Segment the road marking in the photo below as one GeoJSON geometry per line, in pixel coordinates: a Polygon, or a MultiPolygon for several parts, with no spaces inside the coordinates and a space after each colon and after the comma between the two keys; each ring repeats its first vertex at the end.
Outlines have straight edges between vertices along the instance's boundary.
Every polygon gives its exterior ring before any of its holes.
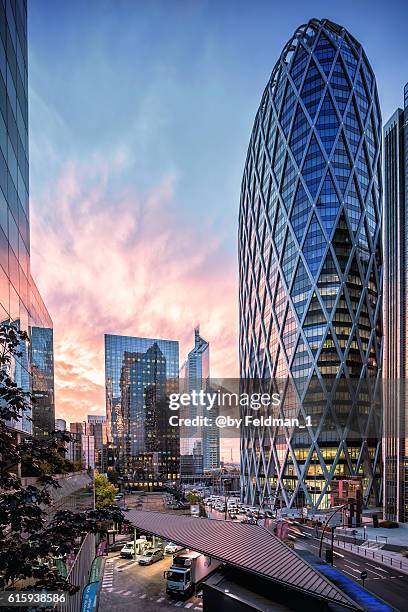
{"type": "Polygon", "coordinates": [[[145,599],[146,598],[146,594],[144,594],[139,597],[141,599],[145,599]]]}
{"type": "Polygon", "coordinates": [[[346,570],[344,568],[342,571],[350,576],[354,579],[355,579],[355,576],[346,570]]]}
{"type": "Polygon", "coordinates": [[[345,566],[346,567],[352,571],[358,573],[360,573],[360,571],[353,568],[348,565],[344,564],[345,566]]]}
{"type": "Polygon", "coordinates": [[[183,605],[183,602],[181,601],[179,601],[175,603],[175,606],[179,607],[183,605]]]}
{"type": "Polygon", "coordinates": [[[377,566],[375,566],[367,562],[366,565],[371,567],[375,569],[377,569],[388,574],[389,572],[381,567],[377,566]]]}
{"type": "Polygon", "coordinates": [[[193,606],[193,602],[190,602],[188,603],[183,607],[187,608],[191,608],[189,607],[193,606]]]}
{"type": "Polygon", "coordinates": [[[158,604],[159,603],[162,602],[165,598],[164,597],[160,597],[160,598],[156,600],[158,604]]]}
{"type": "Polygon", "coordinates": [[[347,562],[353,565],[354,565],[359,568],[361,567],[361,565],[356,563],[351,560],[347,558],[347,562]]]}
{"type": "Polygon", "coordinates": [[[368,571],[381,578],[386,578],[386,576],[382,575],[377,572],[376,572],[371,569],[368,570],[368,571]]]}

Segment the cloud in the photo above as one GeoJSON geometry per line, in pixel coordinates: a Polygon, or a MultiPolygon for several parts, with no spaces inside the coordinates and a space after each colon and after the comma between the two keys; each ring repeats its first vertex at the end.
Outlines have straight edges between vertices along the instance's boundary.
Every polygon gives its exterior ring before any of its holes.
{"type": "Polygon", "coordinates": [[[103,413],[105,409],[103,333],[109,333],[180,340],[180,363],[184,359],[193,342],[193,328],[199,321],[203,335],[211,343],[211,372],[213,376],[233,376],[237,374],[237,278],[235,258],[231,256],[230,242],[236,238],[223,235],[222,229],[214,227],[214,219],[196,216],[193,203],[190,211],[184,212],[177,205],[178,176],[174,173],[163,175],[156,186],[144,191],[124,179],[127,166],[127,150],[117,150],[109,156],[94,155],[88,160],[67,162],[47,187],[38,192],[31,206],[32,271],[54,323],[55,376],[56,384],[56,414],[70,421],[84,418],[90,412],[103,413]]]}

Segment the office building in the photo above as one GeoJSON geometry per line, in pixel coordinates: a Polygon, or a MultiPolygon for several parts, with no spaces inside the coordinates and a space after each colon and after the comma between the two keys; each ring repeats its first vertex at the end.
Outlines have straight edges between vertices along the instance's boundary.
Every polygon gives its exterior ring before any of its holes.
{"type": "Polygon", "coordinates": [[[69,429],[70,433],[79,434],[84,434],[86,433],[85,429],[86,425],[84,422],[72,422],[74,423],[70,423],[70,425],[69,429]]]}
{"type": "Polygon", "coordinates": [[[378,390],[381,377],[382,341],[382,253],[381,234],[382,200],[381,153],[382,124],[375,77],[362,45],[344,28],[327,20],[313,19],[297,30],[284,48],[264,92],[255,119],[243,175],[239,219],[240,371],[244,386],[256,381],[264,391],[280,393],[280,405],[273,415],[299,419],[304,428],[286,425],[243,428],[241,443],[242,498],[249,503],[267,502],[274,507],[329,507],[331,481],[342,479],[358,481],[365,506],[379,506],[381,491],[381,408],[378,390]]]}
{"type": "Polygon", "coordinates": [[[408,417],[406,383],[408,373],[407,342],[408,305],[407,301],[408,277],[408,83],[404,91],[404,110],[398,108],[385,125],[384,130],[384,372],[384,435],[383,439],[384,483],[383,495],[384,517],[390,520],[402,522],[408,522],[408,449],[407,445],[408,417]]]}
{"type": "Polygon", "coordinates": [[[13,373],[17,385],[27,391],[32,391],[37,401],[32,412],[21,421],[9,423],[13,429],[43,435],[54,428],[53,350],[52,343],[52,322],[30,274],[29,174],[28,128],[27,0],[18,0],[14,2],[0,3],[0,321],[13,324],[17,329],[27,332],[31,340],[31,345],[21,345],[21,356],[17,359],[13,373]]]}
{"type": "Polygon", "coordinates": [[[63,419],[55,419],[55,430],[58,431],[66,431],[67,425],[65,420],[63,419]]]}
{"type": "Polygon", "coordinates": [[[106,414],[109,434],[117,456],[116,471],[137,487],[151,490],[162,486],[164,482],[179,479],[179,456],[180,436],[178,428],[169,426],[168,394],[178,392],[179,346],[177,341],[113,335],[105,335],[106,414]]]}
{"type": "MultiPolygon", "coordinates": [[[[181,456],[186,458],[181,461],[181,474],[188,475],[192,474],[196,475],[203,471],[220,468],[220,447],[219,428],[214,424],[213,426],[181,427],[180,438],[180,450],[181,456]],[[193,472],[186,472],[189,467],[193,465],[193,472]],[[197,452],[200,447],[201,452],[197,452]]],[[[194,391],[202,391],[210,392],[210,345],[200,334],[199,326],[194,329],[194,347],[188,354],[187,358],[180,369],[180,393],[190,393],[194,391]]],[[[198,416],[207,416],[207,410],[205,405],[197,406],[191,405],[182,410],[184,416],[192,419],[198,416]]],[[[215,420],[217,408],[214,408],[211,415],[215,420]]]]}
{"type": "Polygon", "coordinates": [[[95,451],[95,465],[100,473],[105,473],[107,470],[107,450],[108,442],[106,416],[104,415],[87,415],[86,432],[94,437],[95,451]]]}
{"type": "Polygon", "coordinates": [[[91,470],[95,469],[95,443],[94,436],[87,434],[81,434],[81,454],[82,464],[83,468],[87,470],[91,470]]]}

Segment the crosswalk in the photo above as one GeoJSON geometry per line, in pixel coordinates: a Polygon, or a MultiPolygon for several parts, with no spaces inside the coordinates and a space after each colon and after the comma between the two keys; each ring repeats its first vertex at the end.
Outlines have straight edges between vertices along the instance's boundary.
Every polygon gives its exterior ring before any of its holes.
{"type": "Polygon", "coordinates": [[[102,590],[111,594],[120,596],[127,599],[132,599],[144,601],[154,602],[168,606],[192,611],[196,611],[202,612],[203,604],[201,601],[190,601],[174,600],[160,595],[152,596],[148,596],[147,593],[140,593],[130,590],[122,589],[111,586],[105,586],[103,582],[102,586],[102,590]]]}
{"type": "Polygon", "coordinates": [[[105,564],[105,568],[103,578],[102,585],[102,589],[107,588],[111,588],[113,585],[113,579],[114,569],[113,560],[109,559],[107,559],[105,564]]]}

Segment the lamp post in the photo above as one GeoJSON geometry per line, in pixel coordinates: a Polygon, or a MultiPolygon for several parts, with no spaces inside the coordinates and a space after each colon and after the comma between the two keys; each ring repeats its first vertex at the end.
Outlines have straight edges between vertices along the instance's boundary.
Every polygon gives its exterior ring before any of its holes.
{"type": "Polygon", "coordinates": [[[222,480],[224,492],[224,520],[227,520],[227,505],[228,497],[227,497],[225,485],[228,480],[222,480]]]}
{"type": "MultiPolygon", "coordinates": [[[[323,543],[323,539],[326,528],[328,525],[330,521],[335,515],[338,512],[342,509],[348,506],[348,503],[347,503],[340,506],[328,517],[328,518],[325,524],[324,524],[321,536],[320,542],[319,553],[319,557],[321,558],[322,549],[323,543]]],[[[332,538],[332,553],[333,551],[334,537],[334,533],[333,531],[332,538]]]]}

